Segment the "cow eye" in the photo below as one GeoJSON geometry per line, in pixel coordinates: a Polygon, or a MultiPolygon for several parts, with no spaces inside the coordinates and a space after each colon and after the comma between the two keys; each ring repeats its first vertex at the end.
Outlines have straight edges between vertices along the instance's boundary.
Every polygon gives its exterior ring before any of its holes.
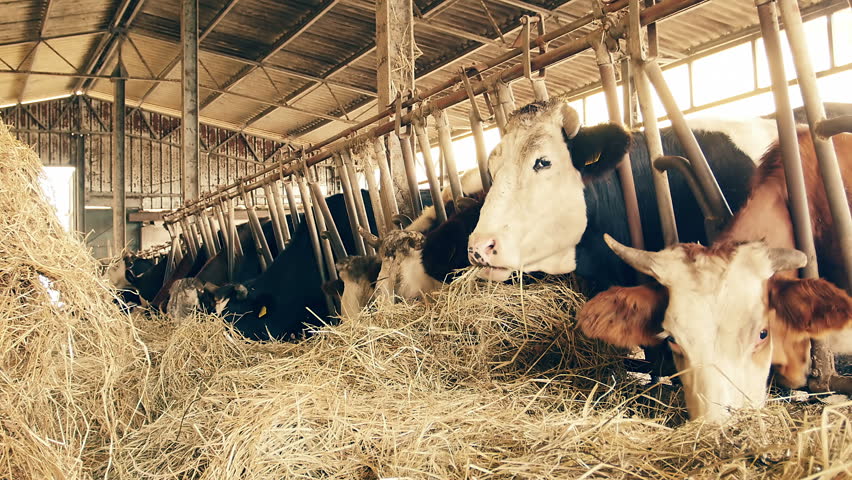
{"type": "Polygon", "coordinates": [[[677,343],[675,338],[672,336],[668,336],[667,338],[666,336],[666,341],[671,344],[675,344],[677,343]]]}
{"type": "Polygon", "coordinates": [[[769,333],[767,329],[762,329],[759,334],[760,341],[761,340],[765,340],[768,336],[769,333]]]}
{"type": "Polygon", "coordinates": [[[540,157],[536,159],[536,160],[533,167],[534,171],[538,172],[540,170],[549,168],[551,166],[551,162],[543,157],[540,157]]]}

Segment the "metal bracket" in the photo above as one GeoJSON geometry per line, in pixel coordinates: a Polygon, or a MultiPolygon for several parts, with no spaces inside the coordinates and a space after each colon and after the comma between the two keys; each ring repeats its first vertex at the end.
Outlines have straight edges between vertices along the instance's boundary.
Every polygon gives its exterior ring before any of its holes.
{"type": "MultiPolygon", "coordinates": [[[[537,23],[538,31],[537,44],[539,48],[539,54],[544,54],[547,50],[547,43],[540,40],[545,34],[545,25],[543,19],[539,16],[531,16],[523,15],[520,20],[522,27],[522,31],[520,36],[523,52],[524,75],[528,80],[533,81],[531,66],[531,58],[530,43],[532,42],[530,24],[537,23]]],[[[541,68],[538,73],[538,79],[545,79],[545,68],[541,68]]]]}

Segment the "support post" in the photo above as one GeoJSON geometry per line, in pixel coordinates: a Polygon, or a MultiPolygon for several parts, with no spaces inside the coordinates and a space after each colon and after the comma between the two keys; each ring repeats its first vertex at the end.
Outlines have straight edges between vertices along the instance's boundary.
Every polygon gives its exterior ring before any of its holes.
{"type": "MultiPolygon", "coordinates": [[[[644,249],[644,240],[642,226],[630,157],[627,152],[617,166],[617,172],[620,180],[631,241],[635,248],[644,249]]],[[[619,125],[623,125],[617,92],[617,84],[612,57],[604,41],[600,40],[593,44],[601,79],[601,83],[606,99],[610,122],[619,125]]]]}
{"type": "Polygon", "coordinates": [[[76,169],[75,174],[75,181],[76,185],[75,192],[75,229],[82,234],[86,234],[85,219],[86,187],[85,177],[86,179],[85,150],[85,137],[81,134],[75,134],[76,152],[75,165],[76,169]]]}
{"type": "Polygon", "coordinates": [[[376,47],[377,69],[377,108],[379,112],[383,111],[392,103],[394,98],[406,91],[414,91],[414,50],[413,7],[412,0],[376,0],[376,47]]]}
{"type": "Polygon", "coordinates": [[[417,140],[422,154],[433,203],[439,224],[447,220],[445,207],[442,200],[441,193],[435,171],[428,134],[425,127],[425,120],[420,118],[413,119],[413,126],[417,136],[417,140]]]}
{"type": "Polygon", "coordinates": [[[125,169],[126,165],[125,150],[125,83],[126,71],[120,60],[113,74],[114,99],[113,108],[113,151],[112,182],[113,198],[112,207],[113,245],[116,256],[127,246],[126,235],[126,184],[125,169]]]}
{"type": "Polygon", "coordinates": [[[183,198],[184,202],[197,199],[199,195],[199,143],[198,136],[199,132],[198,73],[198,0],[181,0],[181,38],[183,54],[182,59],[182,133],[181,137],[182,145],[183,177],[183,198]]]}

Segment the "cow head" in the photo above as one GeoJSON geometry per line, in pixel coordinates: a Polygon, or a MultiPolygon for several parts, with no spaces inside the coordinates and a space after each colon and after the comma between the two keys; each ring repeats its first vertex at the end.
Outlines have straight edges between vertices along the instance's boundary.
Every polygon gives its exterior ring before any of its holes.
{"type": "Polygon", "coordinates": [[[375,292],[376,284],[382,264],[381,260],[375,254],[365,256],[352,256],[341,259],[336,264],[339,277],[336,281],[326,283],[334,286],[334,293],[341,298],[341,315],[345,318],[354,318],[367,305],[375,292]]]}
{"type": "Polygon", "coordinates": [[[612,170],[621,160],[629,148],[630,134],[617,124],[603,124],[592,127],[581,127],[577,112],[563,101],[557,99],[547,102],[537,102],[520,109],[508,122],[505,136],[489,158],[489,169],[493,182],[482,210],[480,220],[469,242],[470,263],[484,266],[480,276],[499,281],[507,279],[513,271],[541,271],[554,274],[573,272],[576,267],[575,250],[587,226],[586,206],[584,196],[584,181],[612,170]]]}
{"type": "Polygon", "coordinates": [[[617,255],[639,271],[655,278],[660,285],[609,289],[587,303],[578,317],[578,323],[586,335],[620,346],[653,345],[666,341],[671,349],[684,387],[690,418],[723,421],[732,409],[748,406],[761,407],[768,396],[766,384],[771,364],[783,362],[780,372],[792,382],[803,383],[807,366],[798,359],[786,359],[789,338],[799,341],[846,327],[852,315],[852,298],[823,279],[778,279],[775,273],[802,267],[806,264],[805,254],[791,249],[770,248],[762,243],[724,244],[708,248],[693,244],[684,244],[653,253],[626,247],[605,235],[608,244],[617,255]]]}

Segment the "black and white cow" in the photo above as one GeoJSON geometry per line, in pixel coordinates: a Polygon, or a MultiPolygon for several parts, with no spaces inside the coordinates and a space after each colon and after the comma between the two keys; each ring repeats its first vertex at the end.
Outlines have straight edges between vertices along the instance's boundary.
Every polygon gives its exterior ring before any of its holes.
{"type": "MultiPolygon", "coordinates": [[[[581,126],[577,112],[560,98],[545,103],[536,102],[521,109],[509,119],[506,134],[488,161],[493,183],[482,210],[479,222],[469,240],[469,255],[472,263],[483,266],[481,277],[499,281],[507,279],[515,271],[561,274],[574,272],[591,281],[597,288],[635,283],[634,271],[612,252],[603,241],[603,233],[608,233],[620,242],[630,244],[629,232],[621,186],[614,170],[626,151],[630,152],[646,249],[658,250],[664,247],[645,135],[640,132],[630,134],[618,125],[608,123],[590,127],[581,126]]],[[[755,168],[755,159],[744,153],[729,135],[705,123],[695,134],[731,208],[735,210],[746,200],[749,180],[755,168]]],[[[704,219],[697,203],[683,178],[674,172],[669,180],[680,240],[686,242],[706,242],[704,219]]],[[[662,129],[663,151],[668,155],[685,155],[672,129],[662,129]]],[[[758,141],[751,137],[751,144],[770,145],[774,139],[766,129],[766,138],[758,141]]]]}

